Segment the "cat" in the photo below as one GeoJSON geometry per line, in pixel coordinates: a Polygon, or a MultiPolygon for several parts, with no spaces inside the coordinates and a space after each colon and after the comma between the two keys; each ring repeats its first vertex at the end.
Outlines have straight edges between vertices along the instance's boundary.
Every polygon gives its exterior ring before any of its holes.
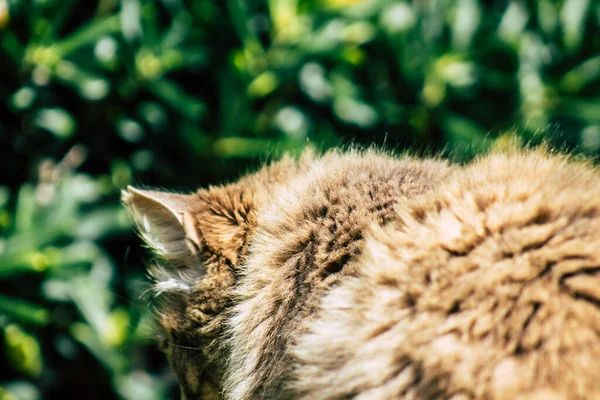
{"type": "Polygon", "coordinates": [[[600,399],[600,176],[591,164],[543,151],[517,151],[486,155],[463,167],[435,158],[397,157],[378,150],[336,150],[320,154],[308,151],[299,158],[285,157],[229,185],[210,187],[188,195],[129,188],[122,195],[142,237],[157,255],[158,267],[152,269],[159,305],[159,321],[165,332],[163,347],[187,399],[217,398],[236,399],[600,399]]]}

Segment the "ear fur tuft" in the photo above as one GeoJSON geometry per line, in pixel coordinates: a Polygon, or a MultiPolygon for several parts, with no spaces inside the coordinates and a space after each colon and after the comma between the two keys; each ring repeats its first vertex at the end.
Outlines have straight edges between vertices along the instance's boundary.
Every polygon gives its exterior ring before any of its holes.
{"type": "Polygon", "coordinates": [[[149,293],[151,293],[155,296],[159,296],[164,293],[175,294],[181,294],[185,295],[191,293],[197,280],[206,272],[202,266],[196,270],[167,269],[157,265],[149,269],[148,273],[155,283],[149,293]]]}

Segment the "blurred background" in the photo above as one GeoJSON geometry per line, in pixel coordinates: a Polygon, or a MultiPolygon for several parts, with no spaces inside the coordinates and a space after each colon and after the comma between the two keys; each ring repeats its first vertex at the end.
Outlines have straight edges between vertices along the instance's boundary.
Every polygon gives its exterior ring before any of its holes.
{"type": "Polygon", "coordinates": [[[593,0],[416,0],[412,1],[359,0],[0,0],[0,400],[61,399],[73,394],[85,399],[155,399],[178,398],[171,373],[152,342],[153,330],[149,304],[139,295],[147,286],[143,263],[149,259],[119,202],[119,189],[137,183],[180,190],[231,180],[270,157],[311,144],[323,148],[347,143],[372,144],[424,153],[441,152],[463,161],[492,147],[512,145],[515,133],[524,144],[546,142],[595,157],[600,151],[600,2],[593,0]]]}

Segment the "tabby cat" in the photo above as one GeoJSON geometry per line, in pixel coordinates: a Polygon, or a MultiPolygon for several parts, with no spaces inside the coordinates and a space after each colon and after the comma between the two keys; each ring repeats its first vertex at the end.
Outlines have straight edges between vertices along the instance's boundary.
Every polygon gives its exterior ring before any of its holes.
{"type": "Polygon", "coordinates": [[[152,270],[160,324],[164,330],[162,346],[178,378],[185,399],[273,399],[600,399],[600,174],[588,163],[541,151],[490,154],[461,167],[442,160],[399,157],[375,150],[338,150],[320,154],[308,151],[297,159],[287,156],[232,184],[210,187],[187,195],[129,187],[122,196],[143,238],[156,254],[156,265],[152,270]]]}

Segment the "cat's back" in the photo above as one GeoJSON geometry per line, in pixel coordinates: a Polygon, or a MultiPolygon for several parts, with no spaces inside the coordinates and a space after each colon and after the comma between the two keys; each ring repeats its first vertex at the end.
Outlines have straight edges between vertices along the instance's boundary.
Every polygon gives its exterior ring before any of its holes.
{"type": "Polygon", "coordinates": [[[242,278],[236,290],[236,302],[230,321],[232,336],[229,342],[232,350],[228,376],[225,387],[230,398],[281,398],[289,380],[293,363],[288,352],[292,336],[304,329],[304,324],[315,312],[325,291],[345,276],[354,274],[352,261],[362,253],[365,237],[371,225],[384,225],[393,219],[398,204],[434,188],[455,169],[446,162],[434,159],[422,160],[408,157],[396,158],[378,151],[333,151],[315,159],[309,169],[270,193],[271,200],[257,215],[257,226],[250,244],[247,258],[242,267],[242,278]]]}
{"type": "Polygon", "coordinates": [[[308,322],[305,330],[294,338],[293,355],[295,362],[293,389],[305,398],[418,399],[600,399],[600,182],[598,173],[588,164],[573,162],[561,157],[535,152],[488,156],[448,177],[439,187],[403,204],[392,223],[374,230],[366,240],[364,251],[355,265],[356,275],[345,278],[321,300],[317,317],[308,322]]]}

